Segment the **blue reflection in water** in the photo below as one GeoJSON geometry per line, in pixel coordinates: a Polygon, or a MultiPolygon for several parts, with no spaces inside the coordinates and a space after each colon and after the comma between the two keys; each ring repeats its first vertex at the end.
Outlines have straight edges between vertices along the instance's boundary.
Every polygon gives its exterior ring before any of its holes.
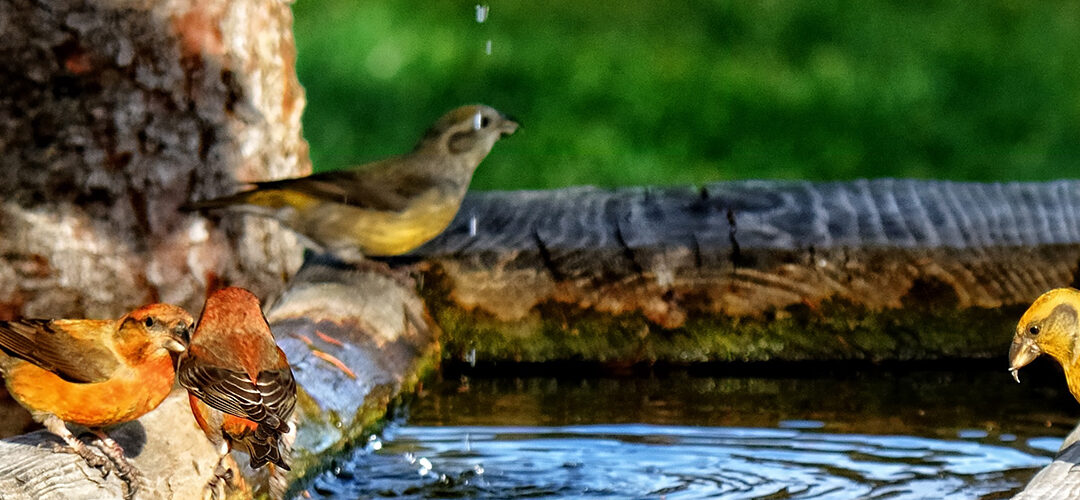
{"type": "Polygon", "coordinates": [[[908,436],[841,434],[813,431],[812,420],[779,428],[708,427],[630,424],[537,427],[491,426],[405,426],[388,429],[385,441],[371,443],[348,461],[315,480],[310,491],[316,497],[341,499],[380,497],[411,498],[793,498],[973,498],[1017,489],[1035,468],[1046,465],[1063,440],[1059,438],[1031,438],[1024,450],[974,439],[947,440],[908,436]]]}

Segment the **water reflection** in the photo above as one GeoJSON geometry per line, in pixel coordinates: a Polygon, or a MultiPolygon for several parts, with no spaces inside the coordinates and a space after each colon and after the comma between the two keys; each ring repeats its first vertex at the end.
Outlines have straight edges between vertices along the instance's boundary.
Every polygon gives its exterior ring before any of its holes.
{"type": "Polygon", "coordinates": [[[1001,369],[977,367],[960,371],[862,370],[816,373],[816,377],[704,374],[684,370],[627,377],[589,376],[456,377],[428,389],[412,406],[408,422],[388,428],[382,439],[377,439],[308,485],[312,497],[343,499],[380,497],[423,498],[1004,498],[1016,492],[1056,451],[1078,413],[1054,372],[1025,381],[1026,387],[1016,386],[1001,369]]]}

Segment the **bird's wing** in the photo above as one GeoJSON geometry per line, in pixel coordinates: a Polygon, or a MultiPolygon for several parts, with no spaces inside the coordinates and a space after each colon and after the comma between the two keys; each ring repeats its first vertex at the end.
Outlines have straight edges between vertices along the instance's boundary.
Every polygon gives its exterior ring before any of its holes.
{"type": "Polygon", "coordinates": [[[260,372],[258,376],[258,386],[264,402],[270,414],[276,416],[280,423],[272,422],[266,422],[267,425],[283,433],[288,431],[288,418],[294,411],[297,395],[296,383],[290,368],[286,366],[285,368],[260,372]]]}
{"type": "Polygon", "coordinates": [[[112,321],[24,319],[0,322],[0,350],[10,356],[20,358],[51,372],[68,381],[80,383],[92,383],[105,381],[119,368],[120,363],[116,355],[101,343],[107,328],[114,327],[112,321]]]}
{"type": "Polygon", "coordinates": [[[301,178],[257,183],[258,190],[271,189],[291,190],[321,199],[376,211],[400,212],[406,209],[410,200],[420,194],[439,185],[438,179],[430,176],[404,174],[395,176],[386,174],[382,169],[372,168],[361,170],[346,170],[321,173],[301,178]]]}
{"type": "Polygon", "coordinates": [[[288,426],[286,421],[295,404],[296,391],[295,382],[289,369],[260,372],[257,383],[253,383],[247,373],[241,370],[233,370],[210,365],[188,357],[181,361],[178,377],[181,385],[209,406],[223,412],[250,420],[259,424],[271,427],[281,432],[287,432],[288,426]],[[288,413],[280,413],[286,409],[288,413]]]}

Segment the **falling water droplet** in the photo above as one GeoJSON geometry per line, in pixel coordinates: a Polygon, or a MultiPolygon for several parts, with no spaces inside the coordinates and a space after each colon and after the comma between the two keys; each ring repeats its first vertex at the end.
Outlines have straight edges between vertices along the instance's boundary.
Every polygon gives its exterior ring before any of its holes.
{"type": "Polygon", "coordinates": [[[478,220],[475,215],[470,218],[469,225],[469,236],[474,238],[477,234],[478,228],[478,220]]]}
{"type": "Polygon", "coordinates": [[[476,361],[476,348],[470,350],[468,354],[466,355],[465,360],[469,363],[470,367],[475,367],[476,361]]]}
{"type": "Polygon", "coordinates": [[[485,54],[487,55],[491,55],[492,53],[492,40],[488,39],[485,44],[485,54]]]}
{"type": "Polygon", "coordinates": [[[479,23],[484,23],[488,16],[489,10],[489,6],[477,4],[475,8],[476,10],[476,21],[479,23]]]}

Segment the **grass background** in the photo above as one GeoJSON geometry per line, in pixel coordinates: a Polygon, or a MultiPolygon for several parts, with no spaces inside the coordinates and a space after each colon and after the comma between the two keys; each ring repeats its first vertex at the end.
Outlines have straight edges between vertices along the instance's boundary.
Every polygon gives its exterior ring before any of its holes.
{"type": "Polygon", "coordinates": [[[331,170],[408,151],[426,127],[445,111],[464,103],[485,102],[521,120],[522,130],[498,144],[474,177],[474,189],[546,188],[577,184],[616,185],[698,184],[726,179],[773,178],[824,180],[869,177],[910,177],[967,180],[1035,180],[1079,176],[1080,161],[1080,3],[1064,1],[883,1],[782,0],[694,2],[484,1],[490,8],[488,20],[477,23],[474,2],[300,0],[294,4],[299,76],[308,93],[304,124],[316,170],[331,170]]]}

